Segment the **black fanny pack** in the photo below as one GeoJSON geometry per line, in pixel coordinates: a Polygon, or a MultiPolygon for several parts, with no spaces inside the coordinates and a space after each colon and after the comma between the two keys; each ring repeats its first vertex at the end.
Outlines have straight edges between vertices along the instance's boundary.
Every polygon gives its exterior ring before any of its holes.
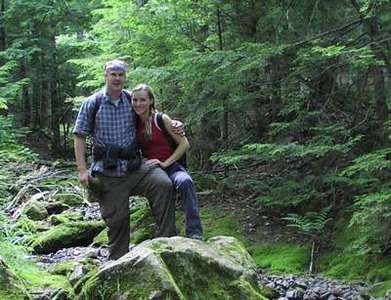
{"type": "Polygon", "coordinates": [[[136,170],[140,167],[141,163],[141,155],[138,147],[119,147],[115,145],[107,144],[104,146],[93,146],[93,160],[95,161],[99,160],[103,160],[103,165],[104,169],[116,169],[119,159],[128,161],[128,171],[136,170]]]}

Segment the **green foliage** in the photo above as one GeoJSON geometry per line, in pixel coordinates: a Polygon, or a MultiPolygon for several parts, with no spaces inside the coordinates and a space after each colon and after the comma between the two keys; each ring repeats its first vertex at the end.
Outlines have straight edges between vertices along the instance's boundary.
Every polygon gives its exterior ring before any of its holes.
{"type": "Polygon", "coordinates": [[[350,221],[350,226],[357,228],[361,234],[359,238],[353,242],[352,247],[360,253],[372,253],[381,254],[391,249],[391,237],[389,232],[391,211],[391,191],[389,183],[391,163],[389,159],[391,152],[390,148],[384,148],[361,156],[356,158],[351,165],[341,170],[338,174],[339,177],[349,179],[348,183],[357,189],[354,206],[355,210],[350,221]]]}
{"type": "Polygon", "coordinates": [[[289,158],[303,158],[307,157],[314,158],[321,158],[326,156],[331,153],[340,155],[348,153],[360,139],[360,137],[358,137],[351,139],[346,143],[336,144],[328,144],[326,136],[326,142],[320,143],[313,143],[306,145],[296,143],[278,144],[247,144],[243,146],[238,150],[231,150],[214,153],[210,158],[213,162],[228,165],[239,163],[243,161],[253,160],[255,159],[273,162],[289,158]]]}
{"type": "MultiPolygon", "coordinates": [[[[15,99],[20,92],[25,86],[29,84],[30,80],[28,79],[23,79],[16,82],[12,77],[13,72],[17,69],[18,65],[17,61],[11,60],[6,63],[0,67],[0,109],[7,109],[8,103],[15,99]]],[[[2,53],[0,51],[0,58],[2,53]]]]}
{"type": "Polygon", "coordinates": [[[391,225],[391,189],[386,189],[378,192],[360,196],[357,196],[355,203],[356,210],[354,212],[350,222],[350,226],[358,226],[361,236],[353,243],[353,247],[360,253],[383,254],[391,250],[391,234],[389,229],[391,225]]]}
{"type": "Polygon", "coordinates": [[[37,155],[31,151],[31,150],[20,143],[20,139],[26,134],[27,130],[26,128],[21,128],[15,129],[12,117],[8,117],[0,116],[0,154],[1,160],[6,161],[24,161],[31,160],[33,161],[37,159],[37,155]]]}
{"type": "Polygon", "coordinates": [[[379,176],[379,173],[387,169],[391,169],[391,160],[388,158],[391,154],[391,149],[387,148],[379,150],[360,156],[353,160],[353,164],[339,172],[340,176],[352,177],[369,176],[379,176]]]}
{"type": "MultiPolygon", "coordinates": [[[[295,180],[287,178],[276,178],[273,180],[268,181],[269,186],[263,190],[259,190],[263,193],[255,199],[256,201],[266,208],[272,208],[280,210],[286,208],[295,207],[299,207],[314,200],[319,198],[318,192],[310,186],[306,186],[299,180],[295,180]]],[[[257,187],[260,186],[256,181],[253,185],[257,184],[257,187]]]]}
{"type": "Polygon", "coordinates": [[[328,217],[329,213],[329,209],[324,209],[320,212],[308,212],[303,216],[297,214],[291,213],[285,217],[281,218],[289,222],[288,226],[294,227],[306,235],[308,235],[316,239],[320,239],[324,231],[325,225],[332,219],[328,217]]]}

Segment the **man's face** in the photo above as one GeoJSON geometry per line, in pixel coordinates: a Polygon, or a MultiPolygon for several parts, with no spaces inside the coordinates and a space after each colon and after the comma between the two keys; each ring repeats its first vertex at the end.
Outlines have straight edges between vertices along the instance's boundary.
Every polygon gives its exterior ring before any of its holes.
{"type": "Polygon", "coordinates": [[[125,72],[120,70],[106,70],[105,74],[105,78],[106,84],[108,91],[116,92],[117,91],[121,91],[123,88],[125,82],[126,76],[125,72]]]}

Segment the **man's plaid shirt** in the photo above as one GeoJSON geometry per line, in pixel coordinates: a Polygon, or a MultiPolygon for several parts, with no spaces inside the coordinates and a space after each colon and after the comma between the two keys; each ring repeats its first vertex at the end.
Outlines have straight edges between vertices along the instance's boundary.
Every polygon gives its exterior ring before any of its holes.
{"type": "MultiPolygon", "coordinates": [[[[105,89],[92,95],[83,102],[78,114],[73,131],[74,134],[86,136],[91,135],[93,139],[93,145],[98,145],[103,146],[106,144],[116,145],[122,147],[137,146],[135,124],[136,117],[129,100],[123,91],[121,94],[121,98],[117,105],[112,103],[110,97],[106,94],[105,89]],[[97,100],[101,102],[95,117],[95,126],[93,123],[93,114],[97,100]]],[[[103,160],[93,162],[90,168],[91,172],[99,172],[106,176],[118,177],[126,175],[128,160],[119,160],[116,169],[112,170],[104,170],[103,165],[103,160]]]]}

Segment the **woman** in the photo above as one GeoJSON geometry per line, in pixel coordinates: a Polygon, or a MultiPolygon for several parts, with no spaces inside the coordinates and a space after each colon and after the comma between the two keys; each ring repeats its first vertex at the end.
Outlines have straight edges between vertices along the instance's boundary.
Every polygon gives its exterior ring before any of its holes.
{"type": "Polygon", "coordinates": [[[147,163],[153,165],[157,165],[164,169],[173,182],[175,188],[180,194],[181,198],[184,203],[184,208],[186,220],[186,236],[195,239],[202,239],[202,227],[199,212],[198,203],[192,179],[183,166],[177,162],[184,154],[190,146],[186,137],[173,133],[170,125],[172,121],[168,115],[163,114],[163,121],[166,129],[170,136],[167,136],[163,128],[159,128],[156,118],[157,115],[154,107],[155,99],[152,89],[148,85],[140,84],[133,89],[132,94],[132,105],[135,112],[138,117],[137,132],[137,139],[144,156],[148,159],[147,163]],[[170,137],[174,140],[177,145],[176,148],[172,145],[170,137]]]}

